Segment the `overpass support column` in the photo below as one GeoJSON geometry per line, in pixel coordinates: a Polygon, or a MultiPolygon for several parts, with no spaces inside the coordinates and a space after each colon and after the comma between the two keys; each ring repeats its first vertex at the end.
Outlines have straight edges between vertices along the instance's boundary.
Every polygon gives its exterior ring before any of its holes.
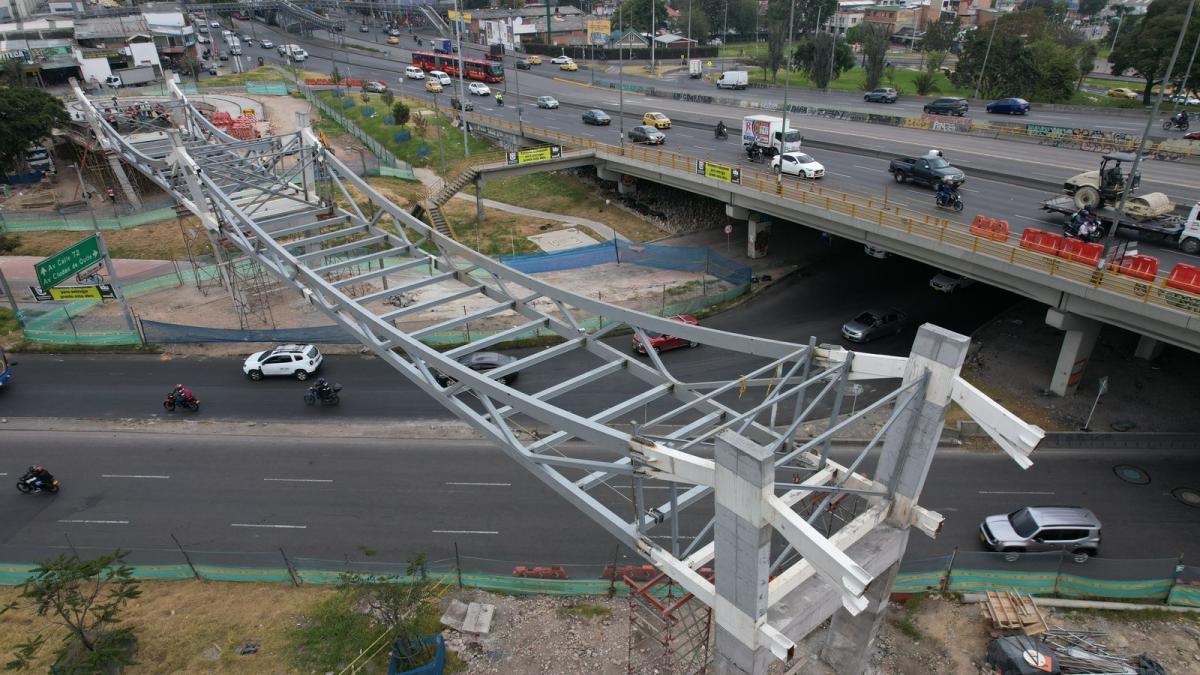
{"type": "Polygon", "coordinates": [[[754,628],[766,617],[768,606],[768,584],[770,576],[770,551],[773,531],[765,516],[766,496],[774,494],[775,467],[772,451],[728,430],[716,437],[714,449],[715,471],[715,556],[714,565],[716,598],[715,609],[716,627],[713,672],[719,675],[758,675],[765,672],[773,658],[768,648],[758,644],[754,628]],[[745,629],[736,634],[722,626],[739,626],[745,629]]]}
{"type": "Polygon", "coordinates": [[[619,194],[636,194],[637,189],[637,180],[635,177],[625,174],[618,174],[619,178],[617,181],[618,190],[619,194]]]}
{"type": "Polygon", "coordinates": [[[750,213],[748,220],[747,257],[754,259],[766,257],[768,251],[768,246],[771,224],[769,217],[755,213],[750,213]]]}
{"type": "Polygon", "coordinates": [[[476,221],[477,227],[481,226],[485,216],[485,209],[484,209],[482,192],[484,181],[482,175],[477,175],[474,179],[474,184],[476,195],[476,221]]]}
{"type": "Polygon", "coordinates": [[[942,431],[954,384],[965,360],[970,342],[967,337],[926,323],[919,329],[904,373],[903,384],[915,386],[915,394],[904,403],[898,417],[886,432],[874,481],[885,488],[891,505],[886,523],[906,533],[897,540],[899,551],[887,551],[888,558],[897,561],[873,580],[864,594],[869,606],[857,615],[851,615],[843,606],[832,615],[826,642],[820,653],[821,659],[840,675],[862,675],[869,663],[872,643],[886,612],[892,586],[907,545],[914,505],[918,503],[942,431]]]}
{"type": "Polygon", "coordinates": [[[1159,340],[1144,335],[1139,337],[1137,345],[1135,349],[1135,357],[1143,360],[1152,361],[1158,358],[1161,354],[1163,350],[1164,344],[1159,340]]]}
{"type": "Polygon", "coordinates": [[[1102,324],[1097,321],[1051,308],[1047,311],[1046,324],[1066,332],[1052,378],[1050,389],[1055,395],[1068,396],[1075,392],[1082,377],[1098,336],[1102,324]]]}

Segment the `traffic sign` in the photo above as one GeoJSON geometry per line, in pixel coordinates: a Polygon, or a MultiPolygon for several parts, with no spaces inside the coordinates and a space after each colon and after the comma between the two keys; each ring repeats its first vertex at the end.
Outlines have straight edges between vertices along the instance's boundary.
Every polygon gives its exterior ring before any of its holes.
{"type": "Polygon", "coordinates": [[[36,301],[40,302],[47,301],[62,301],[96,299],[115,299],[115,292],[111,284],[101,284],[99,285],[77,286],[63,286],[47,289],[37,286],[29,286],[30,291],[36,301]]]}
{"type": "Polygon", "coordinates": [[[101,256],[97,235],[92,235],[53,255],[35,263],[35,271],[41,288],[50,289],[76,273],[100,262],[101,256]]]}

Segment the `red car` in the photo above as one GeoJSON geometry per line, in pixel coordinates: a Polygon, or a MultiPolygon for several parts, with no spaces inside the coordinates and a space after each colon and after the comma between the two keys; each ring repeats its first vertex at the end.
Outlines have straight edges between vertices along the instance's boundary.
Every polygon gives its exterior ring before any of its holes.
{"type": "Polygon", "coordinates": [[[1188,133],[1182,138],[1188,140],[1200,140],[1200,131],[1192,131],[1188,133]]]}
{"type": "MultiPolygon", "coordinates": [[[[650,343],[655,352],[660,352],[682,347],[697,347],[698,343],[681,338],[650,331],[645,331],[650,339],[650,343]]],[[[698,325],[698,321],[695,317],[688,315],[679,315],[668,318],[689,325],[698,325]]],[[[639,336],[635,335],[633,339],[633,352],[640,354],[646,354],[646,349],[639,336]]]]}

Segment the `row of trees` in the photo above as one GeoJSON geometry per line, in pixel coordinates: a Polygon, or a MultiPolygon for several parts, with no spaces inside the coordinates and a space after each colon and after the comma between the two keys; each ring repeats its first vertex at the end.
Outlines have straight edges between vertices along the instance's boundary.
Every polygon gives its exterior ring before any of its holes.
{"type": "MultiPolygon", "coordinates": [[[[1116,44],[1108,58],[1113,74],[1131,74],[1143,79],[1143,102],[1149,106],[1154,88],[1163,83],[1169,61],[1183,24],[1189,0],[1154,0],[1142,16],[1124,16],[1118,31],[1115,22],[1111,30],[1116,33],[1116,44]]],[[[1200,12],[1193,12],[1184,39],[1184,47],[1172,75],[1170,86],[1189,91],[1200,89],[1200,77],[1194,68],[1189,74],[1187,67],[1188,50],[1200,43],[1200,12]]]]}

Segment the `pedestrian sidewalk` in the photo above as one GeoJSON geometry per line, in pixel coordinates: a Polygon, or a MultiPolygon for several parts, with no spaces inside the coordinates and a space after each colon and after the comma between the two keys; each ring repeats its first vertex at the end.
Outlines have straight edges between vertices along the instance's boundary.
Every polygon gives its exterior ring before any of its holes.
{"type": "MultiPolygon", "coordinates": [[[[489,199],[483,199],[482,202],[485,207],[533,218],[555,221],[588,228],[604,241],[615,239],[628,241],[627,237],[605,224],[598,221],[571,215],[555,213],[531,209],[489,199]]],[[[414,171],[420,181],[431,190],[440,190],[445,182],[433,171],[415,167],[414,171]]],[[[455,199],[474,201],[476,197],[459,192],[455,195],[455,199]]]]}

